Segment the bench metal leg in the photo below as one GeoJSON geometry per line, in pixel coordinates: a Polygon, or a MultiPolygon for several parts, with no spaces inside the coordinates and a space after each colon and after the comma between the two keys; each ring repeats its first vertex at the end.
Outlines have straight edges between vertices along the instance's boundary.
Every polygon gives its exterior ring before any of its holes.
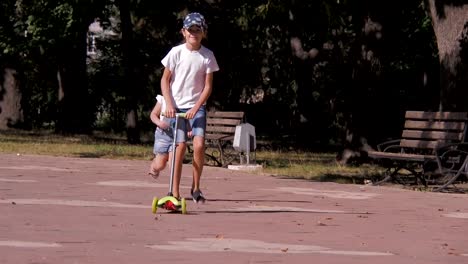
{"type": "Polygon", "coordinates": [[[237,151],[235,155],[231,152],[231,148],[233,150],[231,141],[217,140],[211,140],[208,147],[207,144],[205,151],[205,156],[207,159],[205,162],[206,165],[210,164],[210,165],[222,167],[226,168],[230,164],[237,158],[237,151]]]}
{"type": "Polygon", "coordinates": [[[385,177],[381,180],[372,184],[375,186],[387,182],[391,180],[403,185],[408,184],[399,177],[398,176],[398,172],[403,169],[407,170],[408,171],[414,176],[416,185],[418,184],[418,180],[425,186],[427,187],[427,183],[424,177],[424,174],[422,173],[417,172],[415,169],[409,168],[406,166],[400,166],[396,167],[388,168],[386,172],[385,173],[385,177]]]}
{"type": "MultiPolygon", "coordinates": [[[[214,163],[210,165],[212,165],[214,164],[215,166],[222,166],[222,164],[218,157],[214,153],[217,151],[212,151],[211,154],[209,153],[205,150],[205,157],[206,157],[212,162],[214,163]]],[[[209,165],[210,163],[206,160],[205,161],[205,165],[209,165]]]]}
{"type": "Polygon", "coordinates": [[[438,192],[442,191],[458,179],[458,178],[461,174],[466,173],[465,171],[468,164],[468,156],[466,156],[464,161],[463,163],[458,170],[456,174],[452,176],[449,180],[440,187],[434,189],[433,191],[438,192]]]}
{"type": "Polygon", "coordinates": [[[383,177],[385,178],[381,180],[372,184],[373,186],[377,186],[390,180],[391,178],[392,180],[392,175],[388,174],[385,175],[387,176],[383,177]]]}
{"type": "Polygon", "coordinates": [[[393,172],[389,172],[393,169],[389,167],[385,173],[385,177],[381,180],[374,183],[371,185],[377,186],[383,183],[390,181],[392,179],[394,179],[394,177],[396,174],[401,168],[402,167],[397,167],[393,172]]]}
{"type": "Polygon", "coordinates": [[[223,151],[222,145],[220,141],[217,141],[217,146],[220,153],[220,162],[222,167],[228,166],[227,165],[226,163],[225,165],[224,149],[223,151]]]}

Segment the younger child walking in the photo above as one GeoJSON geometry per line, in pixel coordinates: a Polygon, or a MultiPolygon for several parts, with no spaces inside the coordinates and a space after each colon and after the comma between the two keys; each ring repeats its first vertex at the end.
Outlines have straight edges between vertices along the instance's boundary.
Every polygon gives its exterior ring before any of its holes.
{"type": "Polygon", "coordinates": [[[154,139],[154,143],[153,152],[155,156],[152,161],[148,174],[156,180],[159,176],[160,172],[165,168],[168,160],[168,156],[172,145],[173,138],[171,129],[170,124],[164,121],[164,117],[162,115],[163,111],[165,111],[165,104],[163,96],[157,95],[156,99],[157,101],[150,115],[150,119],[156,126],[155,134],[154,139]]]}
{"type": "MultiPolygon", "coordinates": [[[[153,152],[155,156],[152,161],[148,174],[156,180],[159,176],[160,172],[165,168],[168,160],[169,154],[173,151],[172,147],[173,141],[175,118],[168,118],[163,116],[164,111],[166,106],[164,98],[162,95],[157,95],[156,99],[157,101],[150,115],[151,120],[156,126],[154,143],[153,152]]],[[[191,135],[191,131],[190,127],[187,127],[188,134],[189,138],[191,135]]],[[[179,136],[177,142],[181,141],[183,137],[179,136]]]]}

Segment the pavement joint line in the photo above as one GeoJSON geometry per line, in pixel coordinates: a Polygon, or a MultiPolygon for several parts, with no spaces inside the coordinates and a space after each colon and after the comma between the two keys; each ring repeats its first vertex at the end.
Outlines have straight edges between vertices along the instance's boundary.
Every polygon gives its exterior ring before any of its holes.
{"type": "Polygon", "coordinates": [[[292,193],[301,195],[305,195],[324,196],[331,198],[346,199],[354,199],[359,200],[372,198],[380,195],[375,193],[359,192],[336,191],[332,190],[322,190],[306,188],[286,187],[278,187],[274,189],[267,189],[270,190],[279,191],[292,193]]]}
{"type": "Polygon", "coordinates": [[[62,245],[57,243],[36,242],[28,241],[23,241],[7,240],[3,240],[5,241],[0,241],[0,246],[9,247],[31,248],[53,248],[62,247],[62,245]]]}
{"type": "Polygon", "coordinates": [[[363,256],[390,256],[395,255],[389,252],[355,251],[337,250],[321,246],[311,245],[283,244],[279,243],[271,243],[258,240],[237,239],[215,238],[188,238],[183,241],[168,241],[168,244],[163,244],[147,245],[148,248],[162,250],[186,251],[205,252],[233,252],[256,253],[283,254],[327,254],[340,255],[363,256]]]}
{"type": "Polygon", "coordinates": [[[451,218],[463,218],[468,219],[468,213],[458,212],[453,212],[451,213],[443,214],[443,216],[451,218]]]}
{"type": "Polygon", "coordinates": [[[127,204],[112,202],[91,201],[75,200],[69,200],[47,199],[1,199],[0,204],[5,204],[28,205],[58,205],[69,206],[92,207],[107,207],[128,208],[132,208],[147,209],[150,207],[146,205],[127,204]]]}
{"type": "MultiPolygon", "coordinates": [[[[66,206],[89,207],[106,207],[127,208],[148,209],[150,205],[126,204],[114,202],[103,201],[105,202],[97,201],[71,200],[47,199],[31,199],[19,198],[17,199],[0,199],[0,204],[28,205],[53,205],[66,206]]],[[[246,207],[226,209],[220,209],[220,212],[224,212],[228,213],[231,212],[235,213],[236,212],[266,212],[302,212],[325,213],[346,213],[345,211],[335,210],[313,209],[302,208],[294,207],[286,207],[264,206],[249,206],[251,207],[246,207]]]]}
{"type": "Polygon", "coordinates": [[[313,209],[309,209],[294,207],[288,207],[268,206],[248,206],[250,207],[235,208],[230,210],[235,211],[250,211],[254,212],[258,211],[263,212],[274,212],[278,211],[285,212],[306,212],[327,213],[345,213],[345,211],[339,210],[333,210],[313,209]]]}
{"type": "MultiPolygon", "coordinates": [[[[168,184],[156,183],[145,181],[136,181],[120,180],[117,180],[113,181],[103,181],[89,184],[105,186],[122,187],[137,187],[152,188],[157,187],[155,188],[160,188],[165,187],[163,188],[168,188],[168,184]]],[[[181,189],[188,189],[191,187],[185,186],[180,186],[181,189]]]]}
{"type": "MultiPolygon", "coordinates": [[[[393,254],[389,252],[334,250],[326,247],[311,245],[300,245],[292,244],[270,243],[257,240],[213,238],[189,238],[184,241],[170,241],[165,245],[147,245],[146,247],[153,249],[204,252],[242,252],[257,253],[282,254],[286,253],[291,254],[326,254],[341,255],[364,256],[392,256],[393,254]]],[[[9,247],[32,248],[52,248],[63,247],[58,243],[37,242],[29,241],[7,240],[0,241],[0,246],[9,247]]],[[[468,254],[459,254],[462,256],[468,256],[468,254]]]]}
{"type": "MultiPolygon", "coordinates": [[[[124,187],[131,187],[158,188],[167,188],[169,184],[155,183],[144,181],[133,181],[122,180],[118,181],[103,181],[95,183],[90,183],[88,184],[105,186],[124,187]]],[[[26,180],[18,179],[0,178],[0,182],[4,182],[25,183],[33,183],[38,181],[36,180],[26,180]]],[[[186,186],[182,186],[179,188],[184,189],[188,189],[191,187],[186,186]]]]}
{"type": "Polygon", "coordinates": [[[4,182],[21,183],[33,183],[38,181],[35,180],[31,180],[17,179],[1,178],[0,177],[0,182],[4,182]]]}
{"type": "Polygon", "coordinates": [[[60,172],[75,172],[79,170],[65,168],[61,168],[45,166],[38,166],[30,165],[27,165],[23,166],[1,166],[0,169],[22,170],[44,170],[60,172]]]}

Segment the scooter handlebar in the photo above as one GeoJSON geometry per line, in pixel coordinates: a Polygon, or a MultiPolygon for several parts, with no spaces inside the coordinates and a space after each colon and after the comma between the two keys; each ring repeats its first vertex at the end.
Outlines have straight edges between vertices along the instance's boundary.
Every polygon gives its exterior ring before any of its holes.
{"type": "MultiPolygon", "coordinates": [[[[186,113],[176,113],[176,117],[186,118],[186,113]]],[[[165,114],[166,113],[162,112],[162,116],[165,116],[165,114]]]]}

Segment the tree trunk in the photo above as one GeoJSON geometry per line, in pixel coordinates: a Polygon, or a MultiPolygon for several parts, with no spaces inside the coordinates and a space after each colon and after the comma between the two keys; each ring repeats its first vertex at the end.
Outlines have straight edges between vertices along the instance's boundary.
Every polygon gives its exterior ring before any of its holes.
{"type": "Polygon", "coordinates": [[[128,143],[133,144],[139,143],[140,139],[138,123],[137,100],[138,87],[135,76],[135,50],[132,44],[133,40],[133,30],[130,11],[130,0],[120,0],[119,5],[121,21],[122,41],[122,54],[123,58],[122,62],[124,70],[123,85],[126,92],[125,96],[126,104],[126,111],[127,115],[126,126],[127,139],[128,143]]]}
{"type": "Polygon", "coordinates": [[[89,102],[88,86],[86,68],[86,33],[87,28],[83,27],[79,33],[77,33],[78,38],[72,43],[70,43],[60,51],[58,71],[57,76],[59,105],[58,110],[58,116],[56,130],[62,133],[87,133],[91,132],[93,119],[92,110],[92,106],[89,102]]]}
{"type": "Polygon", "coordinates": [[[462,54],[468,52],[466,49],[468,21],[468,3],[465,1],[451,1],[429,0],[429,8],[431,16],[439,53],[440,71],[440,90],[441,97],[439,109],[444,110],[456,111],[454,110],[464,111],[468,110],[468,71],[467,62],[462,60],[462,54]]]}
{"type": "Polygon", "coordinates": [[[3,130],[23,124],[23,113],[21,105],[21,101],[22,95],[20,89],[16,70],[9,68],[5,68],[0,78],[1,82],[0,83],[0,129],[3,130]]]}

